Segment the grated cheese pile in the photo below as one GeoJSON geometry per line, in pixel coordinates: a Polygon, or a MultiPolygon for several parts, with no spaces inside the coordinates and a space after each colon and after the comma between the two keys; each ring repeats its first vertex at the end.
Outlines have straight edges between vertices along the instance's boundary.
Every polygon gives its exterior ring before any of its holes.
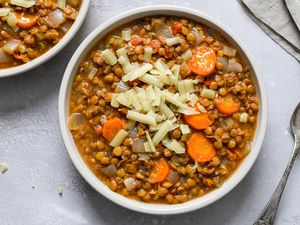
{"type": "MultiPolygon", "coordinates": [[[[159,58],[153,65],[149,62],[139,65],[136,63],[130,63],[125,47],[117,50],[118,58],[110,57],[105,59],[113,65],[118,61],[126,74],[122,78],[122,83],[138,80],[148,85],[145,89],[137,86],[133,87],[120,93],[113,93],[111,106],[116,108],[123,106],[129,108],[127,115],[127,119],[148,125],[151,132],[156,131],[152,139],[147,131],[146,134],[147,141],[145,144],[146,151],[151,152],[157,151],[154,149],[161,141],[164,146],[179,154],[185,153],[185,148],[178,142],[174,139],[169,141],[167,134],[171,131],[179,127],[184,135],[189,134],[190,130],[188,125],[181,125],[176,123],[177,119],[175,113],[186,115],[193,115],[207,112],[205,109],[198,101],[198,97],[195,93],[195,86],[198,82],[197,80],[189,79],[182,80],[180,74],[180,65],[176,64],[171,68],[159,58]],[[166,87],[173,87],[173,92],[169,91],[166,87]],[[190,104],[195,105],[197,110],[189,105],[190,104]]],[[[200,94],[212,100],[215,96],[214,91],[206,88],[204,92],[200,94]]],[[[110,53],[104,52],[105,56],[110,55],[110,53]]]]}

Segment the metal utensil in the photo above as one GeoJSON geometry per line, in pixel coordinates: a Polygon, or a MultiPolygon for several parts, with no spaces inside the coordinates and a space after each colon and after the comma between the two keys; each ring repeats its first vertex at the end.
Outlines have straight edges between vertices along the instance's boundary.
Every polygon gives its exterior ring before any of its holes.
{"type": "Polygon", "coordinates": [[[259,216],[256,220],[253,225],[272,225],[275,217],[280,200],[287,181],[289,175],[293,165],[294,165],[295,160],[300,148],[300,104],[299,102],[293,113],[290,122],[290,126],[295,140],[294,147],[291,157],[282,177],[276,189],[271,198],[259,216]]]}

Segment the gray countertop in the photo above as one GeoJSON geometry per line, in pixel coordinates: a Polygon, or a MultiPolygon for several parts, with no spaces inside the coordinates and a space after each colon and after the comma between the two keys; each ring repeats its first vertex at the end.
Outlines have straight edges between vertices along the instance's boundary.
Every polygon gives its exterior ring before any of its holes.
{"type": "MultiPolygon", "coordinates": [[[[111,224],[138,225],[142,224],[163,225],[171,224],[232,225],[248,225],[252,223],[267,202],[275,188],[284,170],[291,152],[293,141],[288,129],[289,119],[292,111],[300,99],[300,66],[298,62],[283,50],[261,31],[252,20],[248,18],[239,4],[236,0],[190,0],[147,0],[143,1],[133,0],[92,0],[90,10],[82,27],[75,38],[61,53],[45,64],[27,73],[17,76],[0,80],[0,162],[8,162],[9,170],[0,176],[0,225],[7,225],[71,225],[96,224],[107,225],[111,224]],[[70,161],[62,141],[58,125],[57,102],[60,83],[66,66],[72,54],[84,38],[96,27],[107,19],[121,12],[139,6],[163,3],[175,4],[193,8],[209,14],[219,20],[239,36],[248,47],[260,69],[268,90],[269,106],[269,117],[267,133],[261,152],[252,169],[246,177],[233,191],[217,202],[203,209],[181,215],[169,216],[158,216],[146,215],[130,211],[114,204],[93,190],[80,176],[70,161]],[[57,190],[59,186],[65,187],[63,196],[59,196],[57,190]]],[[[298,159],[293,170],[283,196],[275,223],[279,225],[300,225],[300,163],[298,159]]]]}

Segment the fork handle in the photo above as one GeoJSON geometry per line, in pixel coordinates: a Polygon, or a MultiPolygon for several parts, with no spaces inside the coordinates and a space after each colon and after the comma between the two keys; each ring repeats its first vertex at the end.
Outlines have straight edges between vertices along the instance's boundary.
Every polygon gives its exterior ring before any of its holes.
{"type": "Polygon", "coordinates": [[[300,145],[298,141],[296,141],[295,144],[292,155],[287,166],[281,179],[278,185],[271,198],[259,216],[256,220],[253,225],[272,225],[276,214],[281,197],[284,189],[291,170],[294,164],[300,145]]]}

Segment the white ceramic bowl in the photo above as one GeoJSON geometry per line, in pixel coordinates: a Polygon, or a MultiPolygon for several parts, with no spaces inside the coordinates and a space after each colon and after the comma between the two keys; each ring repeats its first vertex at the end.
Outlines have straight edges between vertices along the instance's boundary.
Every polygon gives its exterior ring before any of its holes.
{"type": "Polygon", "coordinates": [[[0,78],[5,77],[7,77],[23,73],[36,67],[42,64],[50,59],[63,49],[72,39],[75,35],[81,26],[87,14],[90,2],[90,0],[82,0],[82,1],[78,15],[76,19],[69,30],[59,42],[48,51],[42,55],[27,63],[18,66],[5,69],[0,69],[0,78]]]}
{"type": "Polygon", "coordinates": [[[72,57],[68,65],[63,78],[59,95],[59,117],[60,127],[66,148],[74,164],[80,173],[91,186],[105,197],[122,206],[137,211],[152,214],[176,214],[190,211],[204,207],[214,202],[222,197],[235,187],[245,176],[252,166],[257,157],[261,147],[265,133],[267,120],[267,105],[266,92],[264,87],[262,78],[254,64],[246,48],[237,37],[227,28],[214,19],[200,12],[188,8],[166,5],[158,5],[156,6],[150,6],[134,9],[121,14],[107,21],[94,30],[82,43],[72,57]],[[243,161],[239,167],[227,181],[219,188],[203,196],[182,204],[170,205],[145,203],[129,199],[112,191],[95,176],[84,163],[75,145],[71,134],[67,125],[68,109],[69,97],[72,84],[80,63],[96,43],[105,35],[123,24],[142,17],[155,15],[170,15],[189,18],[207,25],[220,32],[238,49],[245,61],[249,65],[253,75],[257,89],[257,94],[260,101],[260,109],[258,117],[258,123],[252,149],[249,155],[243,161]]]}

